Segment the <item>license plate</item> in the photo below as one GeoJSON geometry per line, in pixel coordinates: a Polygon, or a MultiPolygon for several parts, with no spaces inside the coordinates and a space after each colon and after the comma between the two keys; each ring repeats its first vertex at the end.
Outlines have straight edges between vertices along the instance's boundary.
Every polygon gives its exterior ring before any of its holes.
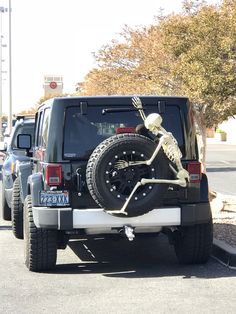
{"type": "Polygon", "coordinates": [[[50,206],[67,206],[69,203],[69,195],[68,191],[41,191],[40,194],[40,203],[41,205],[50,206]]]}

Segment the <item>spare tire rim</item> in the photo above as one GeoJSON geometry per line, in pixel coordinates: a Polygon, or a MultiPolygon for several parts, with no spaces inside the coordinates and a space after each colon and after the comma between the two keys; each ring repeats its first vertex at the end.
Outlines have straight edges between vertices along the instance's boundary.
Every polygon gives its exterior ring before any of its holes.
{"type": "MultiPolygon", "coordinates": [[[[107,164],[105,170],[105,178],[107,187],[114,197],[125,201],[132,191],[137,182],[143,178],[152,179],[156,178],[156,170],[154,167],[145,165],[129,166],[123,169],[119,170],[115,168],[115,164],[118,160],[131,161],[140,161],[150,159],[143,152],[135,151],[131,150],[129,151],[125,151],[116,153],[107,164]]],[[[134,200],[138,200],[143,199],[148,196],[151,192],[153,188],[153,184],[148,184],[138,188],[138,189],[134,195],[134,200]]]]}

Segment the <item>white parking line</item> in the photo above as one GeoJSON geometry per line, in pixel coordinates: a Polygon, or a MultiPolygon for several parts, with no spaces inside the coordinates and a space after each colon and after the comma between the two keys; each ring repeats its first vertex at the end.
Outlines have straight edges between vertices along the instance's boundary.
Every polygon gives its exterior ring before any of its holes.
{"type": "Polygon", "coordinates": [[[232,164],[228,161],[226,161],[222,160],[221,162],[228,165],[230,165],[232,164]]]}

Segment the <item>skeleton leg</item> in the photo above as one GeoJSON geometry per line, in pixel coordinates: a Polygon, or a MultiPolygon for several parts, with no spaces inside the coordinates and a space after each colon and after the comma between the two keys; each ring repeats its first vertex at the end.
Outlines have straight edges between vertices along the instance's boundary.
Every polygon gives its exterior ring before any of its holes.
{"type": "Polygon", "coordinates": [[[141,181],[138,181],[134,187],[131,193],[127,199],[123,206],[120,210],[110,211],[106,211],[109,213],[113,213],[111,214],[117,213],[127,215],[127,211],[126,213],[125,210],[127,207],[132,197],[138,188],[142,185],[141,181]]]}
{"type": "Polygon", "coordinates": [[[144,178],[140,180],[142,181],[137,182],[130,195],[126,201],[123,206],[120,210],[110,211],[107,212],[114,214],[115,213],[127,215],[127,211],[126,213],[125,211],[130,201],[137,189],[141,186],[148,184],[171,184],[178,185],[184,187],[186,187],[187,183],[187,177],[184,177],[185,173],[183,173],[183,175],[179,177],[180,178],[175,180],[159,179],[146,179],[144,178]]]}
{"type": "Polygon", "coordinates": [[[161,148],[163,143],[165,140],[165,136],[162,136],[160,139],[158,144],[153,154],[149,160],[145,161],[146,166],[147,165],[151,165],[151,164],[157,155],[161,148]]]}

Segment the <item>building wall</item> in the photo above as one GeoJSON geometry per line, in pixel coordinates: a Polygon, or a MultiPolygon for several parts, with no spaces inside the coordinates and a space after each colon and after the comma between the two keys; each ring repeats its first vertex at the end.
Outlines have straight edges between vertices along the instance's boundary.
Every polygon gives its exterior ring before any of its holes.
{"type": "Polygon", "coordinates": [[[63,78],[62,76],[50,75],[45,75],[44,78],[44,86],[43,84],[44,90],[44,95],[45,97],[49,96],[60,95],[58,94],[63,94],[63,78]]]}

